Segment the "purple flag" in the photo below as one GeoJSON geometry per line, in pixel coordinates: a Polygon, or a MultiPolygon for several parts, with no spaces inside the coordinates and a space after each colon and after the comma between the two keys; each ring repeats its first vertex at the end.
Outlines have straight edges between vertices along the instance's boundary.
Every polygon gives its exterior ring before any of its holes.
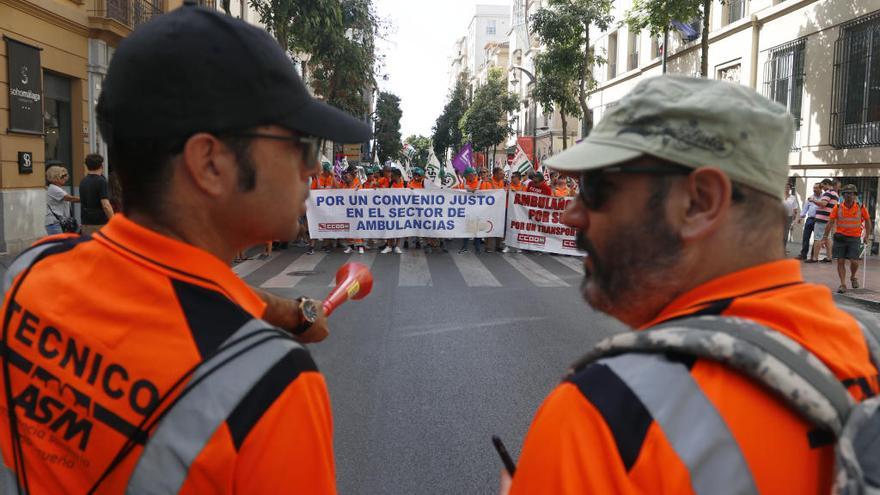
{"type": "Polygon", "coordinates": [[[472,166],[473,152],[471,143],[466,143],[459,151],[453,160],[452,165],[459,174],[463,174],[465,169],[472,166]]]}

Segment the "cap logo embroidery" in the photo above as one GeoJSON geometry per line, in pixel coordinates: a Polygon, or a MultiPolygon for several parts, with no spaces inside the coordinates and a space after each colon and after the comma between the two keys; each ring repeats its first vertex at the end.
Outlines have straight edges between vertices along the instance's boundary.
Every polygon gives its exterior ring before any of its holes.
{"type": "Polygon", "coordinates": [[[705,132],[700,126],[698,121],[692,120],[685,124],[677,126],[670,125],[666,120],[658,117],[636,117],[630,115],[621,117],[618,123],[621,127],[617,134],[619,136],[625,134],[635,134],[645,138],[662,137],[662,145],[667,146],[672,145],[676,150],[687,151],[695,148],[708,151],[718,157],[728,157],[733,153],[735,146],[733,142],[720,136],[705,132]]]}

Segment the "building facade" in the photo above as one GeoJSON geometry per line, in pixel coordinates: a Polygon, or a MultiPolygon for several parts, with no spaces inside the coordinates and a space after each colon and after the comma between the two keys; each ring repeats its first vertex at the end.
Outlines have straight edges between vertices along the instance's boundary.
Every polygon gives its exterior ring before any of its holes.
{"type": "MultiPolygon", "coordinates": [[[[835,177],[857,185],[861,200],[877,222],[878,179],[880,175],[880,0],[841,1],[837,0],[730,0],[724,4],[713,2],[710,17],[708,77],[727,80],[748,86],[786,106],[791,112],[797,124],[789,157],[790,179],[801,199],[810,195],[814,184],[824,178],[835,177]]],[[[608,32],[596,34],[593,40],[596,46],[607,54],[608,64],[593,68],[600,86],[590,96],[589,105],[597,120],[643,78],[661,74],[662,40],[650,38],[647,32],[631,33],[625,25],[608,32]]],[[[667,61],[667,73],[700,75],[700,20],[687,20],[671,32],[667,61]]],[[[631,0],[615,1],[615,18],[619,19],[631,5],[631,0]]]]}

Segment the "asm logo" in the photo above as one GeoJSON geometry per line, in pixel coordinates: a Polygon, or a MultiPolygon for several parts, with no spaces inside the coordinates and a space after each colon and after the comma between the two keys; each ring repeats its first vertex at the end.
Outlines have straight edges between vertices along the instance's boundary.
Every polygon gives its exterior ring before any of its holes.
{"type": "Polygon", "coordinates": [[[350,231],[350,223],[318,223],[319,231],[326,232],[331,232],[350,231]]]}
{"type": "Polygon", "coordinates": [[[562,241],[562,247],[572,249],[577,249],[576,241],[574,240],[567,239],[562,241]]]}
{"type": "Polygon", "coordinates": [[[543,245],[546,243],[546,238],[543,236],[533,235],[521,233],[517,235],[517,240],[522,243],[530,244],[543,245]]]}

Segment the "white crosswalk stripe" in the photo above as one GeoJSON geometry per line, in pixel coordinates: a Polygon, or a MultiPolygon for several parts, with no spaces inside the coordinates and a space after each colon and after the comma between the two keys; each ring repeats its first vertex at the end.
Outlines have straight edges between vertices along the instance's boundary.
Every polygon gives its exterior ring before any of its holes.
{"type": "Polygon", "coordinates": [[[509,254],[501,258],[509,263],[535,285],[539,287],[565,287],[570,285],[554,274],[523,254],[509,254]]]}
{"type": "Polygon", "coordinates": [[[555,260],[567,267],[580,274],[583,274],[583,257],[561,256],[551,256],[550,258],[555,260]]]}
{"type": "MultiPolygon", "coordinates": [[[[363,254],[352,254],[343,264],[351,262],[358,262],[368,267],[366,268],[371,268],[376,256],[376,252],[371,252],[363,254]]],[[[335,270],[331,275],[331,279],[327,287],[336,287],[335,270]]]]}
{"type": "Polygon", "coordinates": [[[451,256],[459,271],[464,278],[466,285],[470,287],[501,287],[502,285],[487,268],[473,253],[466,253],[464,254],[453,254],[451,256]]]}
{"type": "Polygon", "coordinates": [[[401,256],[398,285],[402,287],[423,287],[432,285],[432,279],[427,259],[423,251],[418,249],[406,251],[401,256]]]}
{"type": "Polygon", "coordinates": [[[251,274],[278,256],[279,252],[276,251],[264,259],[256,258],[244,261],[234,266],[233,270],[240,278],[244,278],[251,274]]]}
{"type": "Polygon", "coordinates": [[[261,284],[261,288],[291,288],[307,277],[293,274],[296,272],[313,271],[315,268],[326,255],[322,252],[311,255],[302,255],[290,264],[280,273],[261,284]]]}

